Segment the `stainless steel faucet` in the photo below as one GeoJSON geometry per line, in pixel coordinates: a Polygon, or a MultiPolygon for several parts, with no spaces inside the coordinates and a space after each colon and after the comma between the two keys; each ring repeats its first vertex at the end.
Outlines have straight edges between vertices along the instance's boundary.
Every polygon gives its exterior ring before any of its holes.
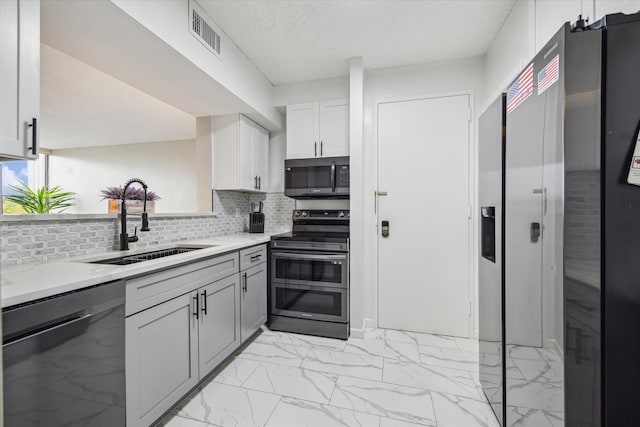
{"type": "Polygon", "coordinates": [[[151,231],[148,225],[148,215],[146,211],[147,186],[145,182],[138,178],[132,178],[126,182],[122,192],[121,209],[120,213],[121,221],[120,246],[120,250],[128,250],[130,242],[138,242],[137,227],[133,237],[129,237],[127,233],[127,217],[125,197],[126,197],[126,191],[131,184],[136,183],[141,184],[144,191],[144,195],[141,232],[151,231]]]}

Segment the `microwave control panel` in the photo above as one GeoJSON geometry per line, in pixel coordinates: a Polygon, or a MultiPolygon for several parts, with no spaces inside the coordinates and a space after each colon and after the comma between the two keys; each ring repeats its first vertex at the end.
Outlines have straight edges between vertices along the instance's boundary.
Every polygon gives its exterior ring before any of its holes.
{"type": "Polygon", "coordinates": [[[349,166],[347,165],[341,165],[337,167],[336,178],[336,186],[339,187],[349,187],[350,183],[349,182],[349,166]]]}

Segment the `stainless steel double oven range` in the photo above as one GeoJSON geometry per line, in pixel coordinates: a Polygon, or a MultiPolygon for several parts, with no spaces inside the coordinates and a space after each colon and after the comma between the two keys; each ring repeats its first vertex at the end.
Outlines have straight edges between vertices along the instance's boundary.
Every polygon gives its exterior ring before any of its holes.
{"type": "Polygon", "coordinates": [[[293,232],[273,236],[271,241],[270,264],[269,326],[273,330],[292,332],[344,339],[348,339],[349,331],[349,210],[293,210],[293,232]]]}

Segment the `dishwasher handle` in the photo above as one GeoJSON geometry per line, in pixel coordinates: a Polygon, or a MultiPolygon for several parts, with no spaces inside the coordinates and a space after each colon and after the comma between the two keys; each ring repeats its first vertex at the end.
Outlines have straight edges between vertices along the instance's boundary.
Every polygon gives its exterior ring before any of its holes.
{"type": "Polygon", "coordinates": [[[32,330],[23,334],[18,334],[11,338],[4,341],[2,346],[4,351],[10,347],[19,345],[35,339],[39,340],[39,350],[42,350],[54,347],[65,342],[72,336],[79,335],[80,332],[86,330],[94,314],[87,314],[60,321],[40,329],[32,330]],[[69,329],[66,333],[62,331],[69,329]],[[68,331],[74,331],[71,333],[68,331]]]}

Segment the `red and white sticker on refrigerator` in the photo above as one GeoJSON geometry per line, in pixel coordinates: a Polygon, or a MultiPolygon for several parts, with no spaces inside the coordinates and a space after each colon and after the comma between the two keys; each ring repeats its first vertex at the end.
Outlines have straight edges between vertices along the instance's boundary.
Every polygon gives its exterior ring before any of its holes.
{"type": "Polygon", "coordinates": [[[532,62],[522,73],[514,83],[508,88],[507,95],[507,114],[511,113],[529,97],[533,92],[533,73],[534,65],[532,62]]]}
{"type": "Polygon", "coordinates": [[[636,138],[636,142],[631,164],[628,177],[627,183],[640,186],[640,131],[636,138]]]}

